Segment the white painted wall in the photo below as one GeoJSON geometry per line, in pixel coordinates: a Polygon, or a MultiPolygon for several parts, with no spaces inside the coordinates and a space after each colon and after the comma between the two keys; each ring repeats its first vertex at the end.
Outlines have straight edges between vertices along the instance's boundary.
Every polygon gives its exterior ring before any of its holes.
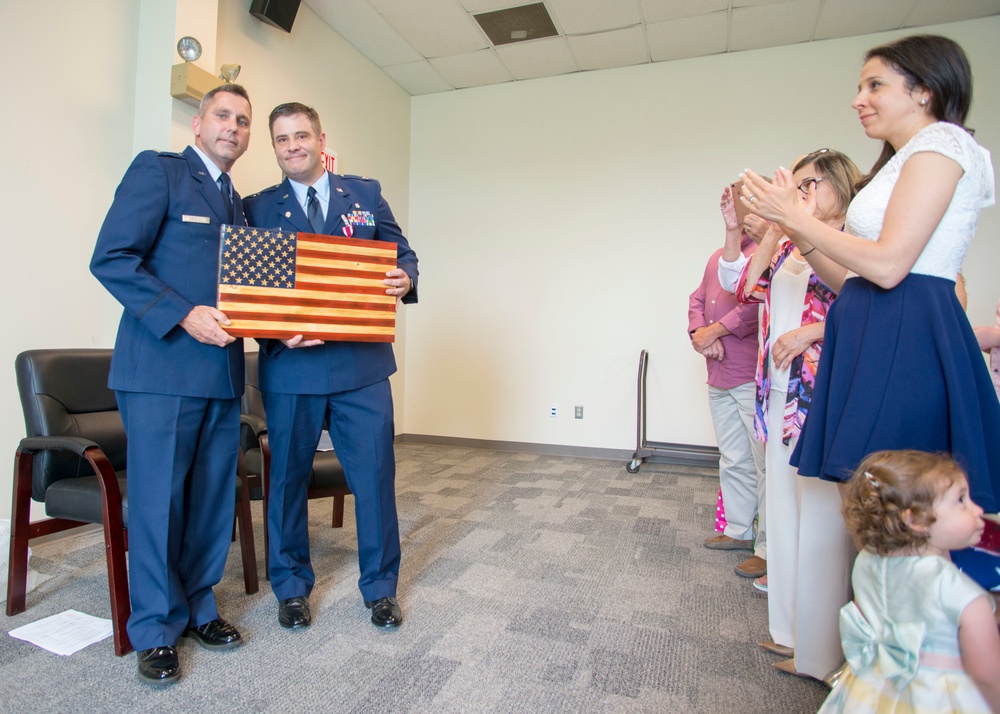
{"type": "Polygon", "coordinates": [[[122,174],[132,157],[133,109],[138,4],[124,0],[96,0],[86,3],[48,2],[5,4],[0,33],[12,71],[5,74],[4,111],[0,112],[0,135],[5,136],[0,214],[4,216],[3,236],[5,277],[0,283],[2,302],[0,360],[5,377],[0,380],[0,492],[0,518],[9,518],[13,456],[24,426],[14,375],[14,356],[25,349],[64,346],[84,347],[111,346],[120,310],[87,270],[97,232],[122,174]]]}
{"type": "MultiPolygon", "coordinates": [[[[698,283],[708,257],[724,238],[717,202],[722,189],[744,166],[767,172],[821,146],[839,148],[867,171],[881,147],[865,137],[851,105],[864,51],[901,32],[581,74],[413,98],[410,233],[421,258],[421,302],[408,315],[405,433],[620,449],[634,449],[637,362],[641,348],[650,350],[648,437],[652,440],[705,445],[715,444],[706,401],[704,360],[691,349],[686,333],[688,296],[698,283]],[[573,405],[585,405],[584,420],[573,420],[573,405]],[[553,402],[561,408],[558,419],[547,415],[553,402]]],[[[930,28],[963,44],[974,67],[976,99],[970,121],[980,142],[1000,153],[1000,17],[930,28]]],[[[1000,208],[986,211],[966,263],[972,321],[991,324],[1000,289],[1000,208]]]]}
{"type": "MultiPolygon", "coordinates": [[[[708,255],[722,239],[716,203],[721,186],[745,165],[766,169],[820,146],[837,146],[869,165],[878,149],[865,138],[849,108],[862,51],[887,35],[554,78],[411,99],[302,5],[291,36],[249,17],[245,0],[218,0],[217,62],[239,62],[256,111],[250,150],[235,167],[236,186],[244,195],[280,180],[266,131],[266,116],[273,104],[296,99],[316,106],[346,172],[376,176],[421,259],[421,303],[403,308],[397,353],[408,379],[396,378],[397,430],[419,434],[624,449],[633,447],[635,371],[640,348],[651,350],[649,437],[695,445],[713,443],[703,390],[704,366],[685,341],[686,305],[708,255]],[[571,419],[573,404],[586,406],[584,421],[571,419]],[[556,420],[546,415],[553,401],[563,410],[556,420]],[[752,111],[754,91],[767,100],[752,111]]],[[[4,84],[8,99],[0,127],[6,139],[0,209],[5,217],[6,278],[0,285],[4,305],[0,359],[9,377],[0,380],[0,455],[11,459],[24,429],[11,366],[18,351],[40,347],[111,347],[121,310],[86,270],[93,244],[118,182],[139,147],[181,150],[190,140],[191,107],[166,96],[176,28],[149,20],[158,0],[91,0],[86,4],[43,1],[4,8],[0,36],[18,64],[4,84]],[[151,79],[162,61],[162,89],[151,79]]],[[[1000,84],[997,80],[999,18],[936,27],[965,45],[976,72],[976,100],[971,122],[986,146],[1000,147],[1000,84]]],[[[990,322],[1000,289],[994,273],[1000,261],[998,208],[986,212],[966,265],[973,322],[990,322]]],[[[0,472],[0,516],[10,512],[10,469],[0,472]]]]}
{"type": "MultiPolygon", "coordinates": [[[[295,99],[315,106],[323,117],[329,143],[339,151],[345,171],[378,176],[404,230],[407,222],[410,97],[302,4],[290,35],[250,17],[246,0],[90,0],[84,4],[42,0],[34,3],[4,3],[0,35],[15,68],[4,77],[5,109],[0,114],[0,132],[6,139],[0,209],[4,216],[5,278],[0,284],[0,297],[6,307],[1,318],[0,360],[7,376],[0,380],[0,458],[10,464],[24,429],[13,369],[15,355],[24,350],[45,347],[112,347],[121,309],[89,273],[88,265],[98,231],[120,179],[139,148],[180,150],[192,141],[191,122],[195,108],[169,97],[170,66],[180,60],[173,49],[177,34],[195,34],[187,26],[207,27],[202,14],[209,3],[218,7],[218,37],[205,42],[219,62],[239,62],[244,66],[239,81],[249,89],[255,110],[250,148],[234,169],[235,185],[245,196],[281,180],[268,139],[267,116],[274,104],[295,99]]],[[[11,467],[0,469],[0,519],[10,514],[11,467]]]]}

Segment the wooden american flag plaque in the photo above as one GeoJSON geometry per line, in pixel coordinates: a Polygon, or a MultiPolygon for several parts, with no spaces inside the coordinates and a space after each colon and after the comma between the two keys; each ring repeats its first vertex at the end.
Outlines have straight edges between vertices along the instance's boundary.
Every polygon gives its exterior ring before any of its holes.
{"type": "Polygon", "coordinates": [[[396,297],[386,294],[385,273],[396,266],[397,243],[241,226],[222,225],[217,306],[233,323],[225,328],[230,335],[241,337],[288,339],[302,333],[305,339],[335,341],[393,342],[395,333],[396,297]]]}

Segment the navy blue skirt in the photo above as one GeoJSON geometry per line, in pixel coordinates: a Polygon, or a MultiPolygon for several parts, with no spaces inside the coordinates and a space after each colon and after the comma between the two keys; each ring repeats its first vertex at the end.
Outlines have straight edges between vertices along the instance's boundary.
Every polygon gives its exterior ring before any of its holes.
{"type": "Polygon", "coordinates": [[[848,279],[828,314],[815,389],[801,435],[790,461],[802,474],[834,481],[846,481],[865,455],[884,449],[912,449],[951,453],[968,474],[972,499],[988,512],[997,513],[997,496],[1000,492],[1000,406],[986,364],[966,315],[956,297],[954,281],[912,273],[893,289],[887,291],[860,277],[848,279]]]}

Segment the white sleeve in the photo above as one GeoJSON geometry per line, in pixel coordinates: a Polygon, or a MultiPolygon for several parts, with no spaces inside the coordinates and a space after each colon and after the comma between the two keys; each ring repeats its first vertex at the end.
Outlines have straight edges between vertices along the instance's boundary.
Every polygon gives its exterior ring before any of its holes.
{"type": "Polygon", "coordinates": [[[718,264],[718,277],[721,287],[728,292],[735,294],[736,286],[740,275],[747,262],[746,256],[741,253],[735,261],[726,261],[720,257],[718,264]]]}

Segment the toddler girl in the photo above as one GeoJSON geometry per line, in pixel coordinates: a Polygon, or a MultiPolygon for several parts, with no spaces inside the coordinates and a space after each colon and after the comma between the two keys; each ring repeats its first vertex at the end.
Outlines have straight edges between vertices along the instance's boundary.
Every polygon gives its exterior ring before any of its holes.
{"type": "Polygon", "coordinates": [[[853,569],[854,601],[843,607],[840,614],[841,639],[848,668],[829,695],[819,712],[1000,712],[1000,640],[989,594],[953,565],[948,552],[976,545],[983,531],[982,509],[971,500],[965,473],[951,457],[916,451],[881,451],[866,457],[843,491],[844,520],[861,548],[853,569]]]}

